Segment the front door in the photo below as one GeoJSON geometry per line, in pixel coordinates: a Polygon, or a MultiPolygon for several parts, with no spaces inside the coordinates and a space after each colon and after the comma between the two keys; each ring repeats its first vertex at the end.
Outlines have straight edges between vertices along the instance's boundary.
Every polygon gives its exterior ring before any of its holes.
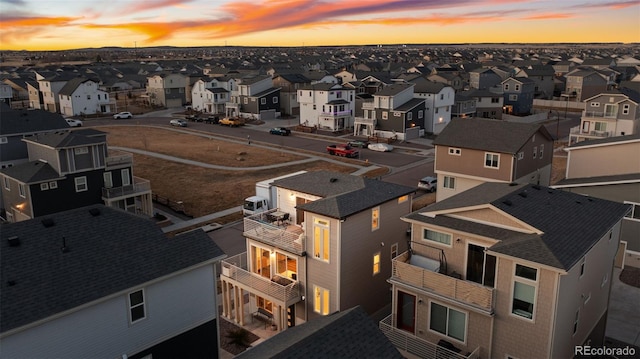
{"type": "Polygon", "coordinates": [[[415,310],[416,296],[400,291],[398,291],[397,310],[397,328],[413,333],[415,333],[415,310]]]}

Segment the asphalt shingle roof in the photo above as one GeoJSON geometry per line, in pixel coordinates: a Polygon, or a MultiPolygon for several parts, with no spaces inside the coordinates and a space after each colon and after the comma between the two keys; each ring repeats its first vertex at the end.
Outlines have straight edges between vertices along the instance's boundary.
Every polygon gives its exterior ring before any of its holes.
{"type": "Polygon", "coordinates": [[[0,173],[26,184],[36,183],[46,181],[63,178],[52,166],[47,163],[40,161],[33,161],[31,162],[23,163],[2,169],[0,173]]]}
{"type": "Polygon", "coordinates": [[[150,281],[190,267],[221,259],[225,253],[202,231],[194,231],[171,238],[167,237],[153,220],[101,205],[94,205],[21,222],[0,225],[0,312],[2,316],[0,323],[0,332],[5,332],[103,298],[118,293],[143,285],[150,281]],[[20,246],[10,247],[8,239],[15,236],[19,238],[20,246]],[[52,220],[53,226],[47,227],[41,222],[45,219],[52,220]],[[64,254],[61,249],[65,244],[69,251],[64,254]],[[91,210],[97,210],[99,214],[93,215],[91,210]]]}
{"type": "Polygon", "coordinates": [[[359,212],[404,195],[414,192],[414,188],[342,173],[323,171],[309,172],[303,174],[274,181],[275,186],[321,197],[321,199],[296,206],[300,209],[334,218],[342,219],[359,212]]]}
{"type": "Polygon", "coordinates": [[[52,133],[40,134],[26,138],[25,141],[41,144],[55,148],[64,148],[80,146],[84,146],[102,143],[106,143],[105,133],[96,130],[88,129],[87,130],[69,131],[60,131],[52,133]]]}
{"type": "Polygon", "coordinates": [[[69,126],[61,115],[42,110],[12,110],[5,105],[0,107],[0,135],[5,136],[51,131],[70,128],[69,126]]]}

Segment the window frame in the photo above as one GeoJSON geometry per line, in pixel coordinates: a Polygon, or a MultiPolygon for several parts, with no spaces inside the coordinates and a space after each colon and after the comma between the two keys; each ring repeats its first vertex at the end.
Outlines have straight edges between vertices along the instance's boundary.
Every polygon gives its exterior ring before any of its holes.
{"type": "Polygon", "coordinates": [[[87,178],[86,176],[82,176],[74,178],[75,190],[77,192],[81,192],[88,191],[88,187],[87,178]]]}
{"type": "Polygon", "coordinates": [[[381,207],[377,206],[371,209],[371,230],[374,231],[378,230],[380,227],[380,208],[381,207]]]}
{"type": "Polygon", "coordinates": [[[262,105],[266,105],[266,101],[267,102],[265,97],[262,97],[260,100],[260,104],[262,105]]]}
{"type": "Polygon", "coordinates": [[[49,188],[52,189],[56,189],[58,188],[57,183],[57,181],[50,181],[49,184],[49,188]]]}
{"type": "Polygon", "coordinates": [[[25,198],[26,198],[26,189],[25,184],[21,183],[18,184],[19,195],[20,197],[25,198]]]}
{"type": "Polygon", "coordinates": [[[127,298],[128,307],[129,321],[130,325],[140,322],[147,318],[146,303],[146,297],[145,292],[143,287],[141,289],[128,293],[127,298]],[[137,293],[141,293],[142,299],[140,303],[132,304],[132,295],[137,293]],[[133,310],[139,308],[137,307],[142,307],[142,317],[134,319],[134,315],[133,310]]]}
{"type": "Polygon", "coordinates": [[[453,237],[451,233],[443,232],[436,230],[424,227],[422,229],[422,240],[426,241],[429,243],[433,243],[450,247],[452,246],[452,237],[453,237]],[[430,238],[428,238],[427,231],[441,235],[448,236],[448,241],[446,242],[441,241],[430,238]]]}
{"type": "Polygon", "coordinates": [[[40,184],[40,190],[43,191],[49,190],[49,186],[47,182],[43,182],[41,183],[40,184]]]}
{"type": "Polygon", "coordinates": [[[428,327],[428,331],[455,341],[462,344],[466,344],[466,340],[468,336],[468,332],[469,312],[458,309],[437,301],[429,300],[429,305],[428,310],[429,316],[428,327]],[[450,312],[453,311],[463,315],[464,317],[464,331],[462,341],[458,338],[451,336],[449,329],[450,321],[451,319],[450,312]],[[437,330],[432,328],[432,320],[434,320],[433,311],[433,306],[434,304],[438,306],[446,308],[445,333],[443,333],[437,330]]]}
{"type": "Polygon", "coordinates": [[[121,169],[121,176],[122,186],[128,186],[132,184],[129,168],[123,168],[125,169],[121,169]]]}
{"type": "Polygon", "coordinates": [[[3,176],[3,185],[6,190],[9,191],[11,190],[9,178],[8,176],[3,176]]]}
{"type": "Polygon", "coordinates": [[[451,176],[447,176],[445,175],[443,179],[443,188],[451,189],[455,190],[455,183],[456,177],[451,176]]]}
{"type": "Polygon", "coordinates": [[[489,152],[485,152],[484,161],[484,166],[485,168],[498,169],[500,168],[500,155],[499,153],[489,152]],[[491,165],[487,165],[487,160],[488,156],[497,156],[496,164],[497,165],[493,166],[493,160],[491,161],[491,165]]]}
{"type": "Polygon", "coordinates": [[[448,150],[448,154],[450,155],[461,156],[461,149],[459,148],[449,147],[448,150]]]}
{"type": "Polygon", "coordinates": [[[330,314],[330,291],[327,289],[314,284],[313,287],[313,291],[314,295],[313,300],[314,300],[313,307],[314,312],[321,315],[326,315],[330,314]]]}
{"type": "Polygon", "coordinates": [[[373,255],[373,276],[377,275],[381,273],[381,252],[378,252],[373,255]]]}
{"type": "Polygon", "coordinates": [[[517,263],[514,263],[512,277],[510,309],[509,315],[515,317],[531,322],[534,322],[537,308],[537,304],[538,286],[540,274],[539,268],[535,268],[525,265],[517,263]],[[533,288],[533,300],[531,314],[531,318],[514,312],[514,304],[516,287],[516,283],[523,285],[528,286],[533,288]],[[519,275],[518,274],[518,267],[526,268],[535,270],[535,280],[519,275]]]}
{"type": "Polygon", "coordinates": [[[313,256],[315,259],[323,261],[329,263],[331,258],[330,251],[330,221],[318,218],[314,218],[313,225],[313,247],[314,251],[313,256]],[[324,231],[326,230],[328,235],[326,239],[324,236],[324,231]],[[322,238],[318,238],[318,234],[322,235],[322,238]],[[316,233],[316,229],[320,231],[320,233],[316,233]]]}

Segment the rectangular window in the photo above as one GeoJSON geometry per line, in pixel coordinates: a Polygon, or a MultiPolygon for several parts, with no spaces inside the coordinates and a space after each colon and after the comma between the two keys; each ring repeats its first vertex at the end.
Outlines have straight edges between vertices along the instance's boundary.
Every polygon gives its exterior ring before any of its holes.
{"type": "Polygon", "coordinates": [[[379,252],[373,255],[373,275],[379,274],[380,272],[380,254],[379,252]]]}
{"type": "Polygon", "coordinates": [[[329,261],[330,255],[329,257],[330,252],[329,245],[330,244],[329,237],[330,234],[329,229],[329,225],[328,221],[318,219],[314,219],[314,257],[325,261],[329,261]]]}
{"type": "Polygon", "coordinates": [[[80,192],[87,191],[88,189],[86,176],[81,176],[83,177],[76,177],[75,180],[75,188],[76,192],[80,192]]]}
{"type": "Polygon", "coordinates": [[[21,183],[19,185],[19,193],[20,197],[26,197],[26,192],[25,185],[21,183]]]}
{"type": "Polygon", "coordinates": [[[398,245],[399,244],[395,243],[391,245],[390,253],[391,257],[391,259],[395,258],[398,254],[398,245]]]}
{"type": "Polygon", "coordinates": [[[41,191],[44,191],[49,189],[48,183],[44,182],[46,183],[41,183],[40,185],[41,191]]]}
{"type": "Polygon", "coordinates": [[[542,159],[543,158],[544,148],[544,144],[541,144],[540,146],[539,159],[542,159]]]}
{"type": "Polygon", "coordinates": [[[600,131],[605,132],[607,127],[605,122],[595,122],[594,130],[596,131],[600,131]]]}
{"type": "MultiPolygon", "coordinates": [[[[624,201],[624,204],[631,205],[631,211],[626,214],[625,219],[637,221],[640,221],[640,203],[632,202],[628,201],[624,201]]],[[[5,188],[9,189],[7,188],[5,184],[5,188]]]]}
{"type": "Polygon", "coordinates": [[[444,182],[443,186],[444,188],[455,189],[455,177],[448,176],[444,176],[444,182]]]}
{"type": "Polygon", "coordinates": [[[460,156],[461,154],[461,149],[459,148],[449,148],[448,150],[448,154],[451,155],[456,155],[460,156]]]}
{"type": "Polygon", "coordinates": [[[142,289],[137,291],[130,293],[128,297],[129,301],[130,321],[132,324],[141,320],[145,318],[145,309],[144,296],[144,292],[142,289]]]}
{"type": "Polygon", "coordinates": [[[426,240],[444,244],[449,245],[451,245],[451,235],[449,234],[439,232],[428,229],[424,229],[423,232],[423,239],[426,240]]]}
{"type": "Polygon", "coordinates": [[[622,114],[624,115],[628,115],[630,111],[630,106],[629,104],[625,104],[623,105],[622,114]]]}
{"type": "Polygon", "coordinates": [[[314,285],[314,312],[324,315],[328,315],[330,306],[329,305],[329,290],[314,285]]]}
{"type": "Polygon", "coordinates": [[[598,102],[591,102],[590,105],[592,107],[600,107],[600,103],[598,102]]]}
{"type": "Polygon", "coordinates": [[[512,313],[518,316],[533,320],[533,316],[536,298],[537,269],[517,264],[516,264],[515,269],[513,290],[512,313]]]}
{"type": "Polygon", "coordinates": [[[387,111],[383,111],[382,114],[382,118],[383,120],[387,120],[388,118],[388,113],[387,111]]]}
{"type": "Polygon", "coordinates": [[[535,159],[537,156],[537,151],[538,149],[536,145],[534,148],[533,146],[533,158],[535,159]]]}
{"type": "Polygon", "coordinates": [[[407,120],[410,121],[412,120],[412,113],[410,112],[408,113],[407,114],[407,120]]]}
{"type": "Polygon", "coordinates": [[[515,84],[515,91],[520,91],[520,84],[515,84]]]}
{"type": "Polygon", "coordinates": [[[9,178],[5,176],[3,176],[3,180],[4,188],[9,191],[10,191],[10,185],[9,178]]]}
{"type": "Polygon", "coordinates": [[[246,98],[243,98],[243,102],[244,104],[248,104],[248,98],[244,97],[246,98]]]}
{"type": "Polygon", "coordinates": [[[518,155],[518,160],[522,160],[524,157],[524,152],[519,152],[518,155]]]}
{"type": "Polygon", "coordinates": [[[512,101],[517,101],[518,99],[518,95],[516,94],[510,94],[509,96],[509,100],[512,101]]]}
{"type": "Polygon", "coordinates": [[[57,187],[57,181],[52,181],[50,182],[49,183],[49,188],[52,189],[56,189],[57,187]]]}
{"type": "Polygon", "coordinates": [[[409,197],[408,195],[405,195],[398,198],[398,204],[404,203],[404,202],[408,201],[409,197]]]}
{"type": "Polygon", "coordinates": [[[266,98],[261,98],[260,101],[261,105],[265,105],[266,103],[266,98]]]}
{"type": "Polygon", "coordinates": [[[485,153],[485,162],[484,167],[493,168],[499,168],[499,154],[491,153],[485,153]]]}
{"type": "Polygon", "coordinates": [[[431,301],[430,312],[430,316],[429,329],[449,337],[457,340],[461,342],[465,342],[466,326],[466,322],[467,314],[465,313],[431,301]]]}
{"type": "Polygon", "coordinates": [[[277,104],[279,100],[280,99],[276,96],[274,96],[272,100],[272,103],[277,104]]]}
{"type": "Polygon", "coordinates": [[[130,172],[128,168],[121,170],[122,184],[123,186],[127,186],[131,184],[130,172]]]}
{"type": "Polygon", "coordinates": [[[376,207],[372,209],[372,220],[371,225],[372,231],[379,229],[379,216],[380,208],[378,207],[376,207]]]}
{"type": "Polygon", "coordinates": [[[88,152],[88,147],[77,147],[79,148],[74,148],[74,154],[78,155],[81,154],[87,154],[88,152]]]}
{"type": "Polygon", "coordinates": [[[1,137],[0,138],[0,144],[4,144],[8,143],[8,141],[7,137],[3,137],[5,136],[1,137]]]}
{"type": "Polygon", "coordinates": [[[103,173],[104,187],[107,188],[111,188],[113,187],[112,174],[111,172],[105,172],[103,173]]]}
{"type": "Polygon", "coordinates": [[[423,110],[419,110],[418,113],[418,119],[422,119],[424,116],[424,112],[423,110]]]}
{"type": "Polygon", "coordinates": [[[509,89],[509,84],[504,84],[504,91],[508,91],[509,89]]]}
{"type": "Polygon", "coordinates": [[[491,98],[491,103],[499,103],[499,98],[491,98]]]}

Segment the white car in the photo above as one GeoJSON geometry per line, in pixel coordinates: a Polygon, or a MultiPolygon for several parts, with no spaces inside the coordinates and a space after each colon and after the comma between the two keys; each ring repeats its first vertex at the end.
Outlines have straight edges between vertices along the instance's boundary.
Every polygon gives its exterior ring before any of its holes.
{"type": "Polygon", "coordinates": [[[187,127],[187,123],[185,120],[177,119],[174,119],[170,120],[170,125],[172,126],[187,127]]]}
{"type": "Polygon", "coordinates": [[[427,176],[419,180],[418,184],[418,188],[421,189],[425,190],[429,192],[435,192],[437,189],[437,178],[432,176],[427,176]]]}
{"type": "Polygon", "coordinates": [[[67,123],[68,123],[70,127],[82,127],[83,123],[81,120],[70,118],[65,119],[67,123]]]}
{"type": "Polygon", "coordinates": [[[121,113],[114,114],[113,117],[115,119],[129,119],[133,117],[132,113],[130,112],[119,112],[121,113]]]}
{"type": "Polygon", "coordinates": [[[375,151],[384,152],[389,152],[393,150],[393,146],[385,143],[373,143],[368,145],[368,149],[375,151]]]}

